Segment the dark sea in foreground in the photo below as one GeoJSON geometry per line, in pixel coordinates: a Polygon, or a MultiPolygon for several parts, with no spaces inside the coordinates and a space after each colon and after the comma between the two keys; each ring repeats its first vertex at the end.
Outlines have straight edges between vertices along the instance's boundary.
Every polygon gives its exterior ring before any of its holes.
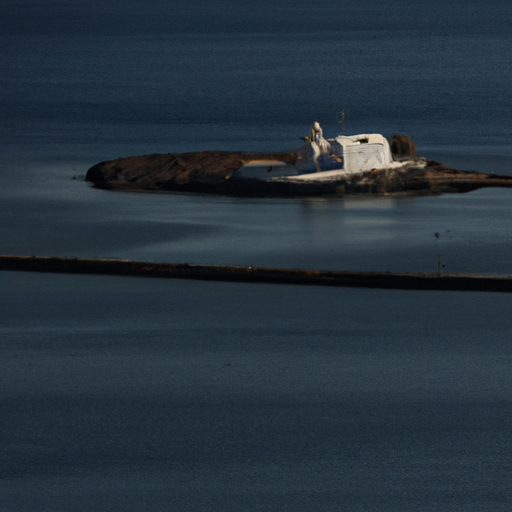
{"type": "MultiPolygon", "coordinates": [[[[470,512],[511,510],[512,336],[509,294],[362,290],[0,272],[0,512],[91,510],[132,511],[281,511],[470,512]]],[[[94,190],[82,180],[88,168],[101,160],[147,153],[213,149],[258,151],[296,149],[314,121],[320,121],[327,136],[338,134],[337,111],[345,109],[344,133],[407,133],[416,143],[418,154],[461,169],[512,174],[512,3],[501,1],[361,2],[313,3],[301,0],[251,3],[233,0],[152,2],[0,0],[0,253],[353,270],[436,271],[440,261],[443,271],[512,275],[512,197],[509,189],[486,189],[458,196],[256,200],[181,194],[126,194],[94,190]]]]}

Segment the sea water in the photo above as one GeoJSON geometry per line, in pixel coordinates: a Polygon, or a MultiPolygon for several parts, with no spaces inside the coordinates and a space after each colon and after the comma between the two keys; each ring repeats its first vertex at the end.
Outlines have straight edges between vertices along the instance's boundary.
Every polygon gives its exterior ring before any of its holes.
{"type": "MultiPolygon", "coordinates": [[[[88,168],[99,161],[132,155],[212,149],[257,151],[297,149],[314,121],[320,122],[327,136],[357,133],[406,133],[416,142],[417,154],[462,169],[512,174],[510,3],[502,2],[372,2],[316,4],[302,0],[248,4],[240,1],[100,2],[77,3],[19,0],[0,4],[0,146],[0,237],[2,254],[127,258],[141,260],[354,270],[468,272],[511,275],[511,203],[508,188],[442,196],[320,199],[245,199],[186,194],[131,194],[95,190],[82,180],[88,168]],[[338,124],[338,111],[345,111],[345,123],[338,124]]],[[[0,510],[404,510],[509,510],[510,348],[509,298],[500,294],[382,291],[29,274],[0,273],[1,424],[0,510]]]]}

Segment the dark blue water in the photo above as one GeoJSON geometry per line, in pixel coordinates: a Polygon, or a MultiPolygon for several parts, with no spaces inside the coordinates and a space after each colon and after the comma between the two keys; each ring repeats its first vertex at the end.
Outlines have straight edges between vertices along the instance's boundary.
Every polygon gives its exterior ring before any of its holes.
{"type": "MultiPolygon", "coordinates": [[[[0,273],[0,511],[131,510],[510,511],[510,413],[512,402],[509,306],[508,295],[354,290],[0,273]]],[[[436,271],[439,261],[446,272],[512,274],[512,205],[507,188],[436,197],[320,200],[251,200],[180,194],[124,194],[93,190],[81,178],[89,167],[102,160],[147,153],[217,149],[268,150],[295,149],[316,119],[329,137],[340,133],[336,113],[345,109],[343,132],[407,133],[416,143],[417,153],[458,168],[512,174],[510,2],[435,1],[419,5],[403,1],[314,4],[302,0],[248,4],[241,1],[74,2],[0,1],[0,253],[54,255],[357,270],[436,271]]]]}
{"type": "Polygon", "coordinates": [[[500,294],[383,291],[168,281],[89,276],[57,276],[3,272],[0,306],[4,316],[0,330],[1,410],[0,492],[4,510],[286,510],[484,510],[509,510],[510,504],[511,355],[508,298],[500,294]]]}

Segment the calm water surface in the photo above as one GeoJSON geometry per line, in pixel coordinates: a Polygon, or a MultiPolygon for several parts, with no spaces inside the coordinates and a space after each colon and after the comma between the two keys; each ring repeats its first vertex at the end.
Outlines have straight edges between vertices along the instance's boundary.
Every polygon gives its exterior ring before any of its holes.
{"type": "MultiPolygon", "coordinates": [[[[360,290],[190,282],[0,272],[0,511],[129,510],[510,511],[511,332],[508,295],[360,290]]],[[[507,2],[376,2],[313,4],[303,0],[249,4],[239,1],[114,2],[107,0],[77,4],[61,1],[20,0],[0,2],[0,147],[0,253],[123,258],[160,261],[357,270],[436,271],[439,261],[444,271],[511,275],[512,205],[508,189],[488,189],[460,195],[299,200],[257,200],[175,194],[120,194],[91,189],[82,179],[90,165],[119,156],[210,149],[267,151],[297,148],[315,119],[329,137],[339,133],[336,112],[345,109],[344,133],[407,133],[416,143],[418,154],[463,169],[512,174],[511,4],[507,2]]]]}
{"type": "Polygon", "coordinates": [[[0,491],[4,510],[269,510],[292,508],[300,510],[507,510],[510,504],[511,355],[508,299],[501,294],[420,292],[336,289],[88,276],[60,276],[2,272],[1,306],[4,316],[0,333],[2,391],[0,491]]]}

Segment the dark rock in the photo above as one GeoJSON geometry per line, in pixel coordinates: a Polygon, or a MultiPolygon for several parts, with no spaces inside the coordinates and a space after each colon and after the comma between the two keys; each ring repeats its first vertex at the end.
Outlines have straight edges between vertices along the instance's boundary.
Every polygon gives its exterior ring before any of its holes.
{"type": "Polygon", "coordinates": [[[112,190],[133,191],[180,191],[256,197],[263,196],[297,196],[363,194],[380,195],[393,193],[436,194],[447,192],[465,192],[484,187],[512,187],[512,177],[493,174],[486,174],[449,168],[437,162],[416,159],[400,170],[378,169],[352,174],[330,181],[306,181],[266,180],[240,176],[235,172],[248,162],[255,160],[278,160],[291,165],[295,163],[297,156],[295,152],[254,153],[248,152],[206,151],[177,154],[154,154],[124,158],[99,163],[88,170],[85,180],[93,183],[95,187],[112,190]]]}

